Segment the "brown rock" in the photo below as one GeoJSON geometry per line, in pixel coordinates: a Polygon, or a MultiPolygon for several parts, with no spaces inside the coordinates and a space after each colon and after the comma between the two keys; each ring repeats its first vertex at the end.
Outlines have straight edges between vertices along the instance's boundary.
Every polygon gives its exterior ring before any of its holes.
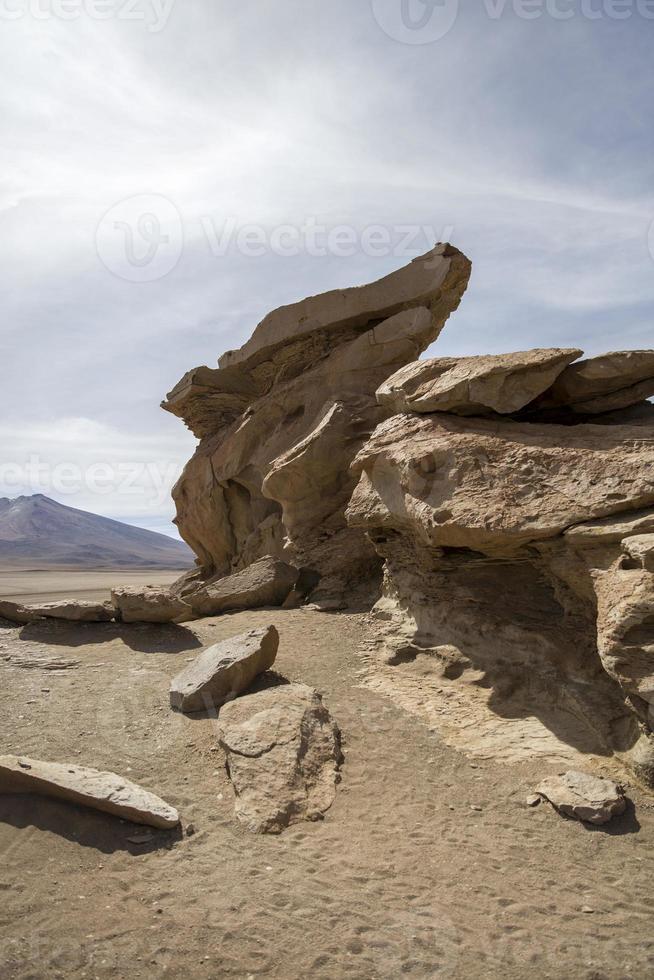
{"type": "Polygon", "coordinates": [[[36,618],[50,618],[74,622],[108,622],[114,618],[115,610],[107,603],[95,603],[90,601],[74,600],[63,600],[59,601],[41,604],[30,604],[25,607],[27,611],[34,614],[36,618]]]}
{"type": "Polygon", "coordinates": [[[124,587],[112,590],[111,595],[113,605],[117,612],[117,618],[126,623],[158,623],[181,622],[193,618],[190,606],[180,598],[172,594],[170,590],[151,586],[143,588],[124,587]]]}
{"type": "Polygon", "coordinates": [[[176,827],[180,820],[177,811],[155,795],[113,773],[99,771],[74,765],[45,762],[11,755],[0,757],[0,793],[34,793],[56,798],[102,811],[133,822],[164,829],[176,827]]]}
{"type": "Polygon", "coordinates": [[[563,775],[550,777],[542,782],[535,791],[549,801],[560,813],[578,820],[597,825],[605,824],[615,816],[622,814],[626,808],[626,802],[622,789],[615,782],[572,770],[563,775]]]}
{"type": "Polygon", "coordinates": [[[571,365],[562,372],[552,386],[537,403],[538,408],[569,406],[581,414],[592,414],[614,411],[642,401],[654,394],[654,351],[650,350],[613,352],[584,360],[571,365]]]}
{"type": "Polygon", "coordinates": [[[230,611],[261,608],[267,606],[281,606],[294,587],[299,574],[297,569],[279,560],[266,556],[241,571],[224,577],[211,580],[203,587],[187,595],[186,599],[192,607],[194,614],[203,616],[216,615],[230,611]]]}
{"type": "Polygon", "coordinates": [[[170,703],[174,709],[190,713],[221,706],[247,689],[258,675],[271,668],[275,660],[279,642],[277,630],[271,626],[232,637],[203,651],[188,667],[173,679],[170,691],[170,703]]]}
{"type": "Polygon", "coordinates": [[[232,701],[223,708],[219,717],[219,741],[226,754],[228,771],[236,793],[235,810],[238,819],[255,833],[278,833],[297,821],[319,819],[333,803],[338,770],[341,760],[339,730],[318,693],[302,684],[288,684],[232,701]]]}
{"type": "Polygon", "coordinates": [[[377,391],[377,402],[395,412],[450,412],[461,415],[487,414],[489,410],[502,414],[517,412],[548,388],[565,367],[581,355],[582,350],[536,349],[523,352],[475,357],[451,358],[437,358],[411,363],[392,375],[377,391]]]}
{"type": "Polygon", "coordinates": [[[654,534],[642,534],[625,538],[622,543],[622,547],[625,554],[635,562],[643,569],[654,573],[654,534]]]}

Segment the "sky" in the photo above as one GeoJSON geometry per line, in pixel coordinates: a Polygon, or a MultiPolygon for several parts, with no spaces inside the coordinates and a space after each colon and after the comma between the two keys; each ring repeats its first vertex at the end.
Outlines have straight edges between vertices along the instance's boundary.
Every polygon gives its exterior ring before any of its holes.
{"type": "Polygon", "coordinates": [[[197,443],[179,420],[159,409],[160,401],[186,371],[242,344],[268,310],[311,294],[372,281],[405,264],[440,240],[450,240],[474,262],[469,290],[429,355],[470,355],[548,346],[582,347],[589,355],[613,349],[654,347],[654,92],[654,0],[277,0],[0,0],[0,263],[0,497],[41,491],[66,504],[174,535],[170,489],[197,443]]]}

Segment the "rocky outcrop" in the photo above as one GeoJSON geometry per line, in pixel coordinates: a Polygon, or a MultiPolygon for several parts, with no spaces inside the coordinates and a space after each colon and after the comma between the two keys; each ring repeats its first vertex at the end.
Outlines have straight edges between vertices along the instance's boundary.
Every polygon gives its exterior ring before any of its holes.
{"type": "Polygon", "coordinates": [[[201,442],[174,490],[179,531],[198,556],[200,582],[241,570],[264,556],[272,556],[299,568],[308,567],[322,577],[317,595],[334,596],[374,578],[380,563],[364,534],[347,526],[343,512],[355,485],[348,466],[384,414],[374,396],[381,383],[403,365],[413,361],[438,336],[451,312],[457,308],[470,274],[470,262],[452,246],[441,245],[408,266],[373,284],[316,296],[273,312],[263,320],[243,349],[223,355],[218,369],[199,368],[189,372],[168,396],[162,407],[183,419],[201,442]]]}
{"type": "Polygon", "coordinates": [[[178,811],[158,797],[139,786],[113,773],[99,771],[70,764],[51,763],[17,756],[0,756],[0,793],[32,793],[51,797],[99,810],[138,824],[143,824],[162,829],[175,828],[180,822],[178,811]]]}
{"type": "Polygon", "coordinates": [[[654,391],[654,351],[616,352],[582,360],[578,349],[540,349],[488,356],[418,360],[458,305],[470,275],[470,262],[454,248],[442,244],[404,269],[370,285],[311,298],[269,314],[242,348],[222,356],[219,369],[195,368],[172,391],[163,407],[184,419],[201,441],[174,492],[179,530],[198,556],[198,568],[173,590],[200,615],[220,610],[238,592],[242,607],[258,604],[257,591],[240,587],[279,561],[302,571],[278,601],[294,607],[307,596],[322,609],[339,609],[368,590],[386,637],[370,670],[379,689],[430,719],[445,683],[456,683],[462,742],[479,740],[479,751],[496,752],[503,721],[524,755],[558,744],[551,761],[575,755],[618,756],[654,783],[654,741],[651,733],[653,572],[651,537],[654,533],[654,410],[645,398],[654,391]],[[478,723],[480,704],[489,726],[478,723]]]}
{"type": "Polygon", "coordinates": [[[537,793],[546,799],[563,815],[595,825],[602,825],[626,811],[626,801],[623,790],[615,782],[573,770],[561,775],[547,778],[537,787],[537,793]]]}
{"type": "Polygon", "coordinates": [[[341,758],[339,730],[318,693],[305,685],[289,684],[240,698],[224,706],[219,715],[219,741],[226,755],[227,769],[235,791],[235,811],[238,819],[254,833],[278,833],[290,825],[299,821],[320,819],[333,803],[341,758]]]}
{"type": "Polygon", "coordinates": [[[270,626],[233,637],[206,649],[183,671],[173,679],[170,690],[170,704],[174,709],[189,713],[204,711],[221,706],[246,690],[257,676],[273,666],[278,649],[279,637],[276,628],[270,626]]]}

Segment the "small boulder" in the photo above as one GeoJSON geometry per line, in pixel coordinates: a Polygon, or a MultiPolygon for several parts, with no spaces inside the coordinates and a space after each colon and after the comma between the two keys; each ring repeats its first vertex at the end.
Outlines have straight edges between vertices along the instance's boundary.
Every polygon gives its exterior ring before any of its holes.
{"type": "Polygon", "coordinates": [[[228,772],[235,791],[235,813],[240,822],[256,833],[278,833],[291,824],[304,820],[319,820],[333,803],[341,759],[339,729],[316,691],[300,683],[280,686],[233,701],[223,708],[219,717],[219,742],[225,752],[228,772]]]}
{"type": "Polygon", "coordinates": [[[116,618],[126,623],[158,623],[181,622],[193,618],[190,606],[182,599],[172,594],[170,590],[152,586],[142,588],[124,587],[112,590],[111,595],[113,605],[117,613],[116,618]]]}
{"type": "Polygon", "coordinates": [[[203,651],[188,667],[173,679],[170,690],[170,702],[173,709],[189,713],[201,711],[221,706],[247,689],[258,675],[271,668],[275,660],[280,638],[275,627],[269,626],[232,637],[203,651]]]}
{"type": "Polygon", "coordinates": [[[578,820],[596,825],[605,824],[615,816],[622,814],[626,808],[626,800],[622,789],[616,782],[573,770],[561,775],[547,778],[537,787],[536,792],[550,802],[560,813],[578,820]]]}
{"type": "Polygon", "coordinates": [[[60,799],[106,812],[134,823],[147,825],[162,829],[172,828],[179,824],[179,815],[176,809],[143,788],[113,773],[99,771],[70,764],[51,763],[22,757],[8,755],[0,757],[0,793],[34,793],[60,799]]]}
{"type": "Polygon", "coordinates": [[[205,616],[217,615],[225,612],[261,608],[267,606],[281,606],[295,586],[299,573],[296,568],[270,556],[266,556],[238,572],[209,582],[202,588],[186,597],[196,615],[205,616]]]}

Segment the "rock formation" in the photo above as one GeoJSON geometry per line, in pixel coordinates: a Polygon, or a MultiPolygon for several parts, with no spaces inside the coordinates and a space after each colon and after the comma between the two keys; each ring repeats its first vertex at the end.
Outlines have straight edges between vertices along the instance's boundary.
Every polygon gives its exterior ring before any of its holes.
{"type": "Polygon", "coordinates": [[[331,608],[374,585],[383,566],[383,586],[375,610],[387,634],[380,663],[396,670],[398,690],[414,664],[420,664],[420,701],[429,702],[443,676],[487,694],[487,705],[497,718],[534,717],[561,741],[583,754],[621,757],[643,778],[654,783],[654,743],[651,732],[654,697],[654,441],[654,409],[645,399],[654,392],[654,351],[617,352],[579,361],[579,349],[536,350],[489,356],[417,360],[458,305],[470,275],[470,262],[452,246],[442,244],[404,269],[368,286],[325,294],[270,313],[240,350],[222,356],[219,368],[191,370],[170,394],[163,407],[184,419],[201,441],[174,492],[179,530],[198,556],[198,569],[179,582],[175,591],[199,613],[210,590],[231,589],[230,577],[268,557],[300,571],[289,602],[311,593],[311,601],[331,608]]]}
{"type": "Polygon", "coordinates": [[[362,531],[348,527],[343,514],[354,487],[349,464],[385,413],[374,398],[377,387],[400,367],[414,360],[439,335],[448,317],[458,305],[470,274],[470,263],[458,250],[443,244],[399,271],[371,285],[328,293],[279,309],[265,318],[242,349],[223,355],[218,369],[203,367],[190,371],[169,394],[162,407],[183,419],[201,443],[174,490],[179,531],[198,556],[200,581],[238,571],[269,554],[300,568],[308,566],[323,578],[318,593],[331,597],[373,576],[380,563],[362,531]]]}

